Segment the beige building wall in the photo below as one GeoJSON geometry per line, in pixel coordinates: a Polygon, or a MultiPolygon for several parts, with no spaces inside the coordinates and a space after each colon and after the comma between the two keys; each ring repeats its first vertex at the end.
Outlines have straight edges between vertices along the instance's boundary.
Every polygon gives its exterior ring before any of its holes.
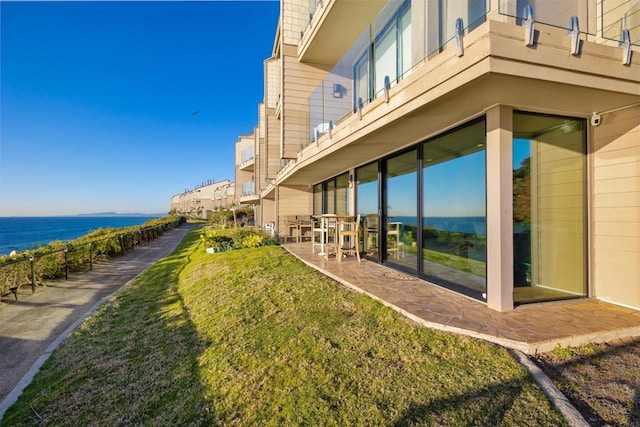
{"type": "Polygon", "coordinates": [[[228,180],[218,182],[210,181],[198,186],[191,190],[185,190],[185,192],[173,196],[171,200],[171,208],[182,214],[203,219],[206,219],[207,213],[221,207],[227,206],[233,201],[234,183],[228,180]]]}
{"type": "Polygon", "coordinates": [[[532,272],[533,282],[537,285],[561,290],[578,295],[585,294],[584,286],[586,274],[584,229],[585,195],[584,156],[582,151],[584,146],[581,126],[577,123],[568,133],[561,129],[557,129],[540,136],[532,146],[531,167],[531,214],[532,264],[534,268],[532,272]]]}
{"type": "Polygon", "coordinates": [[[593,231],[592,254],[592,269],[595,297],[607,301],[640,309],[640,107],[631,108],[603,115],[601,125],[593,129],[592,202],[593,231]]]}
{"type": "Polygon", "coordinates": [[[311,140],[311,132],[309,118],[309,97],[328,73],[331,67],[324,65],[315,65],[298,62],[296,46],[285,46],[283,48],[283,56],[282,61],[283,65],[282,120],[282,138],[281,157],[285,159],[295,158],[301,145],[306,146],[311,140]]]}
{"type": "Polygon", "coordinates": [[[267,108],[276,110],[278,104],[281,92],[281,67],[280,60],[276,58],[270,58],[265,61],[265,76],[264,102],[267,108]]]}
{"type": "Polygon", "coordinates": [[[299,215],[312,215],[312,194],[308,186],[279,186],[277,190],[278,195],[277,210],[277,228],[280,232],[284,231],[284,220],[286,216],[299,215]]]}
{"type": "Polygon", "coordinates": [[[303,32],[309,23],[309,1],[307,0],[302,1],[290,0],[281,0],[281,4],[280,8],[281,12],[281,26],[283,43],[291,45],[297,45],[301,37],[301,32],[303,32]]]}

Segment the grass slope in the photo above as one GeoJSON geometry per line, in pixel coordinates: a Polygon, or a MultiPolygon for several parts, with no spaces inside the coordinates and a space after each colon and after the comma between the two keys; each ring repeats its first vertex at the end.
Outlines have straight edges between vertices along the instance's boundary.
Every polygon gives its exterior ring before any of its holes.
{"type": "Polygon", "coordinates": [[[503,349],[474,339],[433,331],[413,324],[378,302],[347,290],[293,258],[277,246],[206,255],[199,244],[197,232],[191,232],[173,254],[156,264],[85,322],[53,355],[0,424],[5,425],[45,424],[86,425],[416,425],[564,425],[564,421],[524,369],[503,349]]]}

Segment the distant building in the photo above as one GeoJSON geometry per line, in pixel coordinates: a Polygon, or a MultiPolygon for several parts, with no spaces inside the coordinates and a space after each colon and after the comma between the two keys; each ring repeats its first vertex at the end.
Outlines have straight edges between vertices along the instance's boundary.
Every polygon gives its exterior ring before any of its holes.
{"type": "Polygon", "coordinates": [[[235,184],[227,179],[219,182],[210,181],[202,184],[191,190],[186,190],[182,193],[175,195],[171,198],[171,210],[190,218],[197,218],[206,219],[208,213],[214,210],[228,207],[234,202],[235,194],[235,184]]]}

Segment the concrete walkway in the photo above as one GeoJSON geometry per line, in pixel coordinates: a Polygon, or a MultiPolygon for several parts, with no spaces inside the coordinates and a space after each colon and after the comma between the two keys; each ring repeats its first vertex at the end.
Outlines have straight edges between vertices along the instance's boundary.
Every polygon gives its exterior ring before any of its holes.
{"type": "Polygon", "coordinates": [[[38,287],[33,295],[29,287],[22,287],[16,302],[12,296],[3,299],[0,308],[0,402],[0,420],[6,410],[16,399],[51,353],[85,318],[111,295],[154,263],[172,252],[188,231],[199,226],[192,224],[184,224],[178,228],[168,231],[148,245],[139,247],[124,256],[111,259],[108,263],[94,265],[94,270],[70,274],[68,281],[63,280],[47,281],[46,287],[38,287]]]}

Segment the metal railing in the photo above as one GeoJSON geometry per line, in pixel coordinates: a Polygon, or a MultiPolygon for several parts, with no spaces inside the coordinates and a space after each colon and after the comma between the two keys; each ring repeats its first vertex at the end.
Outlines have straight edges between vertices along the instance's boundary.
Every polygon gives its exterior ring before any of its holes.
{"type": "Polygon", "coordinates": [[[45,279],[56,279],[64,277],[68,281],[69,273],[86,269],[92,270],[94,262],[99,262],[113,256],[121,256],[133,251],[136,246],[148,245],[152,241],[163,235],[165,231],[176,228],[184,222],[180,218],[157,225],[142,227],[136,230],[115,234],[105,238],[92,240],[84,243],[65,242],[53,245],[58,247],[51,248],[47,247],[41,250],[29,251],[15,256],[0,264],[0,295],[4,296],[13,293],[16,299],[21,286],[30,286],[33,294],[37,285],[46,286],[45,279]]]}

